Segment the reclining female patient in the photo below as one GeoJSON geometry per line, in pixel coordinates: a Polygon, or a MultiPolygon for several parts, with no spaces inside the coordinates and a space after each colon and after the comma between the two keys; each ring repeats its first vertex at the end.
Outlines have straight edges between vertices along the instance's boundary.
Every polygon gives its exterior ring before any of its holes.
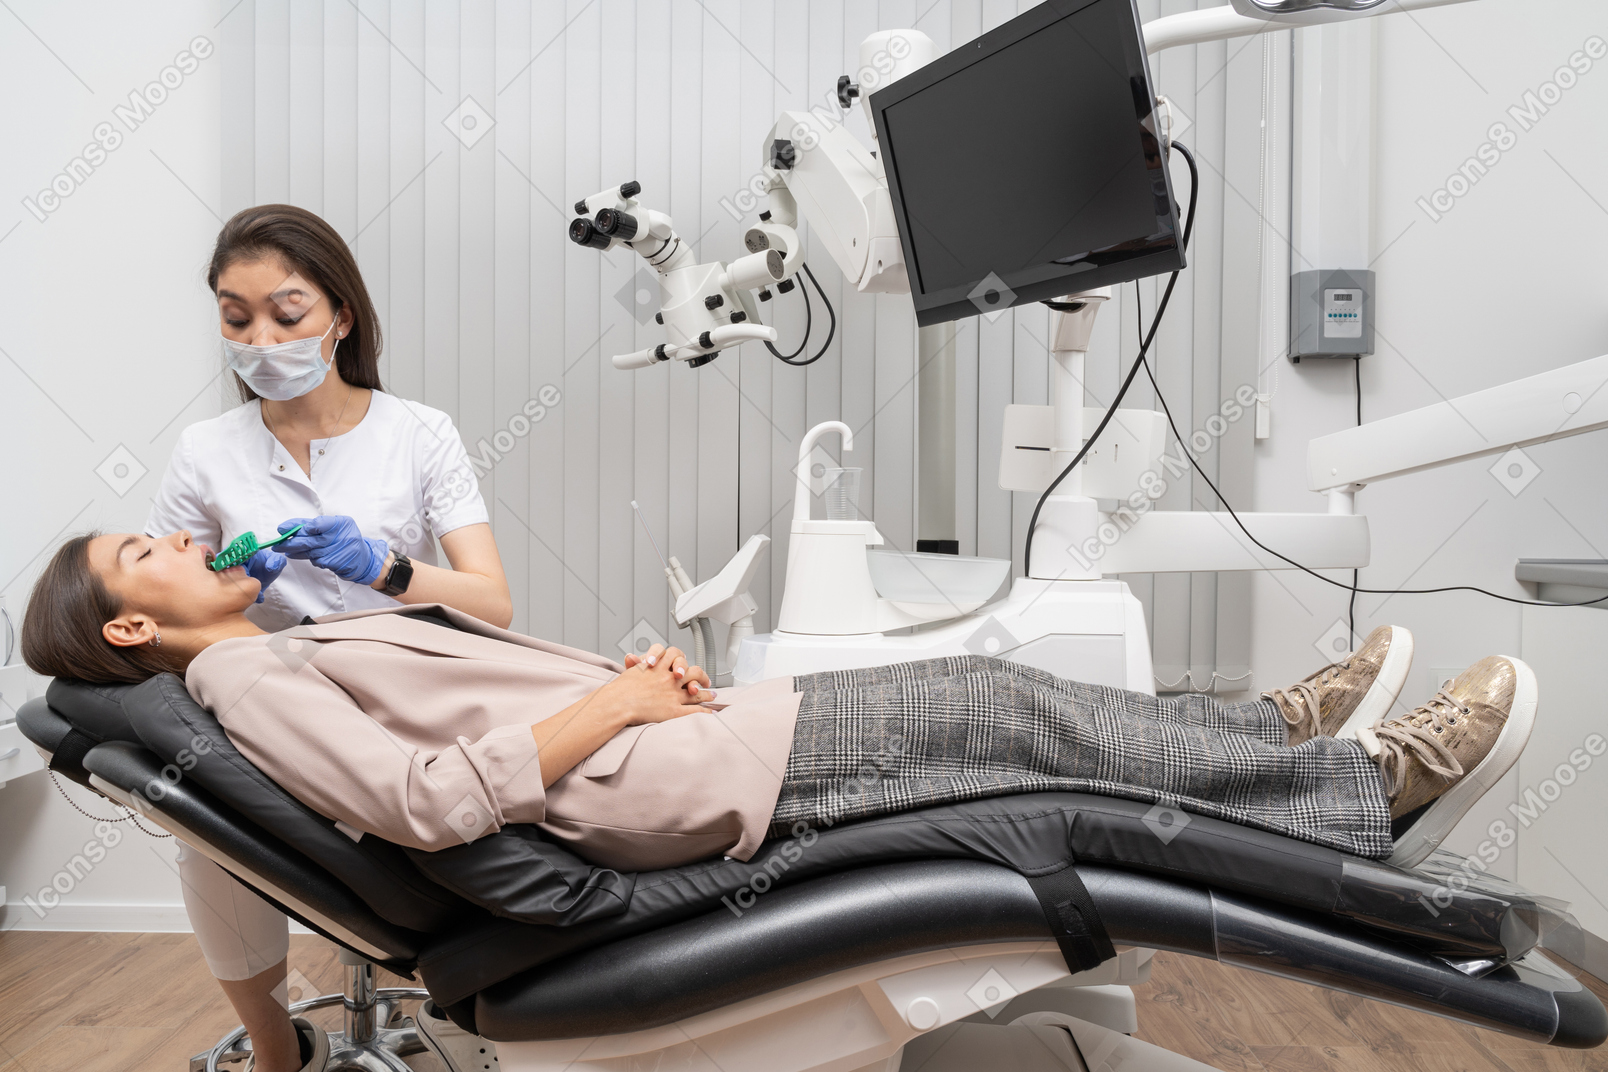
{"type": "Polygon", "coordinates": [[[1480,661],[1415,713],[1376,721],[1360,742],[1333,736],[1354,712],[1388,710],[1401,674],[1381,703],[1379,673],[1394,633],[1382,626],[1354,656],[1259,701],[1226,706],[1199,694],[1169,700],[1077,683],[1002,660],[962,657],[812,675],[711,692],[707,676],[672,647],[620,665],[595,655],[514,634],[448,611],[459,630],[391,610],[360,612],[269,635],[244,618],[258,587],[239,567],[211,573],[208,550],[184,533],[78,536],[59,549],[33,591],[24,630],[26,660],[40,673],[101,681],[138,681],[164,670],[182,673],[193,697],[215,715],[240,751],[280,785],[324,816],[396,843],[431,850],[459,844],[510,823],[536,823],[594,863],[632,871],[668,867],[720,853],[747,860],[771,830],[862,818],[931,804],[1041,790],[1076,790],[1153,801],[1373,858],[1392,852],[1391,820],[1427,806],[1464,777],[1488,785],[1503,773],[1482,762],[1512,763],[1491,749],[1529,669],[1501,656],[1480,661]]]}

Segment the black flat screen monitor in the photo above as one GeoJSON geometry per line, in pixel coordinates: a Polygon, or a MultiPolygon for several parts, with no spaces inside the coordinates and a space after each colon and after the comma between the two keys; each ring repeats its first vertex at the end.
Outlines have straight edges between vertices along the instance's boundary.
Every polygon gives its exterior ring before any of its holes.
{"type": "Polygon", "coordinates": [[[1178,215],[1155,131],[1155,104],[1134,0],[1050,0],[879,90],[870,99],[919,324],[932,324],[1183,268],[1178,215]]]}

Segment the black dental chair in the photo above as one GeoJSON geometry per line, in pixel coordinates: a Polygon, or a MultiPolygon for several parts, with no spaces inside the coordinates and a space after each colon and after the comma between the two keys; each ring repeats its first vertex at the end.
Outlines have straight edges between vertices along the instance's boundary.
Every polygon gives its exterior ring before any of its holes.
{"type": "MultiPolygon", "coordinates": [[[[1505,887],[1400,869],[1227,823],[1124,800],[1062,792],[975,801],[815,831],[765,845],[748,864],[724,859],[635,876],[590,866],[528,826],[513,826],[454,849],[427,854],[344,832],[291,797],[244,759],[176,677],[165,675],[136,686],[108,688],[58,681],[18,713],[21,731],[49,756],[51,769],[123,804],[207,854],[270,902],[341,947],[351,968],[349,992],[302,1004],[345,1004],[345,1034],[334,1037],[332,1068],[397,1069],[418,1043],[412,1027],[390,1025],[397,1003],[429,995],[457,1024],[497,1042],[503,1071],[667,1067],[727,1072],[835,1069],[1089,1068],[1206,1068],[1132,1038],[1132,1002],[1112,985],[1143,981],[1152,949],[1211,958],[1421,1010],[1560,1047],[1595,1047],[1608,1038],[1608,1015],[1593,994],[1542,954],[1569,926],[1543,901],[1505,887]],[[373,964],[422,980],[425,989],[375,990],[373,964]]],[[[246,1054],[237,1031],[191,1065],[208,1071],[246,1054]]]]}

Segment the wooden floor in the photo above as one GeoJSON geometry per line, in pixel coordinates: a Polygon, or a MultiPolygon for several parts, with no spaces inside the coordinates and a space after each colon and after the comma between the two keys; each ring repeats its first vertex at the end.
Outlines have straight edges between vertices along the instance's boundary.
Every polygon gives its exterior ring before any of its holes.
{"type": "MultiPolygon", "coordinates": [[[[1149,983],[1138,988],[1140,1037],[1231,1072],[1326,1072],[1343,1069],[1361,1072],[1530,1072],[1608,1069],[1608,1048],[1586,1052],[1554,1049],[1357,998],[1193,958],[1159,954],[1149,983]]],[[[0,933],[0,1072],[185,1072],[188,1057],[212,1044],[236,1024],[207,970],[192,936],[172,934],[45,933],[12,931],[0,933]]],[[[318,992],[339,991],[342,971],[329,944],[314,937],[293,936],[290,966],[318,992]]],[[[433,1057],[415,1058],[416,1069],[441,1072],[433,1057]]],[[[1608,986],[1586,976],[1596,994],[1608,1001],[1608,986]]],[[[332,1028],[339,1020],[338,1009],[317,1018],[332,1028]]],[[[407,985],[388,976],[382,986],[407,985]]]]}

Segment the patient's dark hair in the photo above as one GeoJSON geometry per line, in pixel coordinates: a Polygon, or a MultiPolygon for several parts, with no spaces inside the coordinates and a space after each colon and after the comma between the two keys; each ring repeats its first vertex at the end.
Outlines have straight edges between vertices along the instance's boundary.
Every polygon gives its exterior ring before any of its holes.
{"type": "MultiPolygon", "coordinates": [[[[286,204],[266,204],[242,210],[228,220],[217,237],[207,274],[208,287],[216,294],[221,273],[234,263],[276,257],[318,287],[330,299],[335,312],[349,306],[354,318],[350,331],[335,350],[336,370],[346,383],[382,391],[378,362],[383,342],[378,318],[356,262],[346,242],[324,219],[306,209],[286,204]]],[[[258,397],[237,374],[235,379],[243,402],[258,397]]]]}
{"type": "Polygon", "coordinates": [[[54,554],[32,589],[21,631],[21,649],[26,664],[37,673],[48,676],[83,680],[98,684],[138,683],[162,672],[178,672],[182,669],[149,645],[122,647],[111,644],[102,634],[102,626],[122,613],[121,601],[108,590],[89,563],[88,545],[99,533],[93,532],[69,538],[54,554]]]}

